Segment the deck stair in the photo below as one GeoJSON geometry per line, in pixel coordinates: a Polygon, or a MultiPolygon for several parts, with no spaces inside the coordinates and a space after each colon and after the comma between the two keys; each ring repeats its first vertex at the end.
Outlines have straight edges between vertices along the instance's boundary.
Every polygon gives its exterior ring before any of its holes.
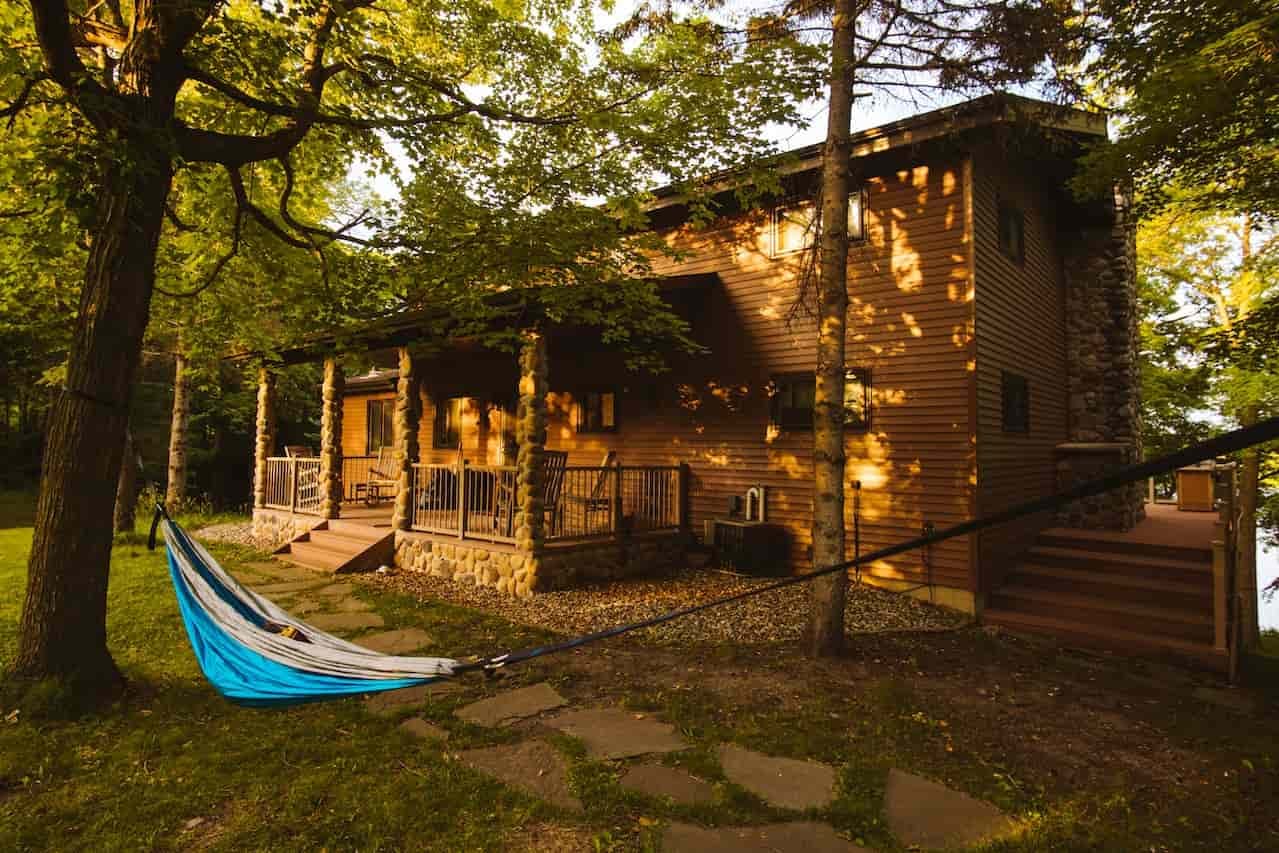
{"type": "Polygon", "coordinates": [[[320,523],[316,528],[295,538],[275,553],[279,559],[319,571],[336,573],[366,571],[371,571],[392,561],[394,554],[394,534],[389,526],[375,526],[361,522],[339,519],[331,519],[320,523]]]}
{"type": "Polygon", "coordinates": [[[1124,540],[1110,533],[1052,527],[1041,534],[989,600],[982,616],[985,622],[1016,631],[1052,635],[1064,642],[1132,654],[1168,656],[1219,669],[1225,665],[1225,655],[1213,648],[1212,552],[1210,548],[1176,544],[1154,544],[1124,540]]]}

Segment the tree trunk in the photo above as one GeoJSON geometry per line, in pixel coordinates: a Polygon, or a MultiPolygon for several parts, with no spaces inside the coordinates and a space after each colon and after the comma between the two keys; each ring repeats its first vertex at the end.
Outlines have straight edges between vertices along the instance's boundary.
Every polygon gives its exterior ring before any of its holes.
{"type": "Polygon", "coordinates": [[[173,516],[179,512],[186,499],[186,484],[187,474],[186,457],[188,424],[190,412],[190,380],[187,360],[183,350],[182,336],[179,332],[175,355],[174,386],[169,447],[167,484],[165,502],[166,511],[173,516]]]}
{"type": "MultiPolygon", "coordinates": [[[[844,482],[845,463],[844,432],[845,337],[847,306],[848,207],[851,145],[850,138],[853,75],[855,7],[853,0],[837,0],[832,19],[833,31],[827,137],[824,150],[821,190],[821,224],[818,287],[818,330],[814,427],[814,489],[812,527],[814,569],[845,561],[844,482]]],[[[847,574],[841,571],[810,581],[810,621],[807,637],[808,653],[813,656],[834,656],[842,652],[844,644],[844,616],[847,574]]]]}
{"type": "MultiPolygon", "coordinates": [[[[108,651],[106,641],[106,605],[114,504],[128,416],[128,403],[147,322],[164,207],[173,175],[168,153],[158,150],[152,132],[139,131],[142,141],[117,143],[103,177],[99,208],[67,368],[66,385],[57,396],[50,411],[18,652],[13,671],[18,678],[62,680],[76,697],[90,699],[117,691],[123,679],[108,651]]],[[[170,100],[166,116],[134,116],[138,122],[164,128],[173,114],[170,100]]]]}
{"type": "Polygon", "coordinates": [[[138,468],[130,428],[126,423],[123,456],[117,486],[113,526],[115,533],[131,532],[135,529],[137,499],[136,484],[138,468]]]}
{"type": "MultiPolygon", "coordinates": [[[[1257,445],[1243,451],[1239,471],[1239,499],[1237,517],[1235,562],[1236,586],[1240,594],[1238,618],[1241,650],[1255,650],[1260,642],[1256,564],[1257,541],[1256,534],[1256,515],[1259,498],[1259,475],[1261,452],[1257,445]]],[[[1255,426],[1258,420],[1258,406],[1249,404],[1238,413],[1241,427],[1255,426]]]]}

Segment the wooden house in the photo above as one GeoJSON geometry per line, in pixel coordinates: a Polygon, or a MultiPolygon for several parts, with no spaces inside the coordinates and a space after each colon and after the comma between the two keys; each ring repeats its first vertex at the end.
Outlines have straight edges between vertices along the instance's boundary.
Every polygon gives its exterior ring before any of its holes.
{"type": "MultiPolygon", "coordinates": [[[[780,161],[785,193],[746,210],[724,195],[721,217],[709,225],[692,225],[680,196],[660,190],[650,211],[652,227],[684,257],[657,262],[662,294],[687,318],[706,356],[675,358],[664,375],[632,374],[587,331],[544,329],[515,356],[458,345],[424,360],[393,348],[412,341],[412,323],[369,336],[369,349],[387,369],[344,379],[332,361],[326,386],[326,446],[314,461],[273,461],[269,423],[260,424],[256,515],[264,538],[278,545],[301,534],[292,551],[323,565],[359,565],[339,549],[341,535],[356,540],[350,508],[368,497],[368,469],[394,457],[395,517],[383,509],[384,550],[373,557],[526,594],[598,577],[646,571],[739,514],[747,490],[761,486],[765,520],[785,531],[787,571],[809,568],[815,325],[801,286],[821,153],[813,146],[780,161]],[[544,483],[547,458],[560,462],[559,485],[544,483]],[[299,499],[297,483],[318,483],[312,498],[299,499]]],[[[1114,198],[1080,204],[1066,187],[1081,152],[1105,139],[1105,117],[998,94],[855,134],[850,215],[846,508],[851,556],[1051,493],[1066,482],[1139,458],[1138,401],[1132,235],[1114,198]]],[[[1028,583],[1022,566],[1050,527],[1132,531],[1145,517],[1141,489],[1133,488],[968,538],[954,539],[864,568],[863,579],[1031,629],[1065,611],[1049,597],[1016,598],[1000,591],[1028,583]]],[[[1213,645],[1212,594],[1190,585],[1211,581],[1208,533],[1176,560],[1196,564],[1166,635],[1175,641],[1213,645]]],[[[1074,601],[1080,619],[1103,631],[1120,628],[1125,614],[1074,601]]],[[[1124,588],[1139,599],[1151,591],[1139,584],[1124,588]]],[[[269,379],[262,396],[269,415],[269,379]]]]}

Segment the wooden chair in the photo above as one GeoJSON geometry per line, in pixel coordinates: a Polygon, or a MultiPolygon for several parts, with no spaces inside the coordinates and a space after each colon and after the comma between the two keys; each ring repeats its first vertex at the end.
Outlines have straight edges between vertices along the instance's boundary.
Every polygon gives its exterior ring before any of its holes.
{"type": "Polygon", "coordinates": [[[576,515],[582,518],[584,532],[607,532],[610,523],[606,517],[603,531],[592,530],[592,523],[596,515],[602,512],[611,514],[612,504],[612,495],[609,486],[609,477],[610,469],[617,465],[617,454],[610,449],[600,463],[600,469],[589,493],[585,495],[565,494],[566,508],[574,511],[576,515]]]}
{"type": "MultiPolygon", "coordinates": [[[[547,534],[553,534],[561,518],[563,486],[566,472],[568,454],[564,451],[548,451],[543,452],[543,496],[544,512],[548,519],[547,534]]],[[[497,482],[494,518],[494,527],[500,531],[504,528],[504,535],[511,536],[515,511],[514,502],[514,477],[508,483],[505,477],[497,482]]]]}
{"type": "Polygon", "coordinates": [[[396,456],[393,448],[385,446],[379,449],[377,459],[369,468],[365,486],[365,504],[371,507],[384,497],[389,497],[394,495],[399,485],[399,473],[396,469],[396,456]],[[390,490],[386,495],[382,490],[390,490]]]}
{"type": "Polygon", "coordinates": [[[287,458],[314,458],[315,454],[310,446],[292,445],[286,445],[284,449],[287,458]]]}

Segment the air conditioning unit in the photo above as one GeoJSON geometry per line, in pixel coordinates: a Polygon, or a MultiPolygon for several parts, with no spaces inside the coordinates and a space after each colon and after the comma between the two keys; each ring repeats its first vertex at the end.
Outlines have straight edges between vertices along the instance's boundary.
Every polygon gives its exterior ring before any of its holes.
{"type": "Polygon", "coordinates": [[[704,532],[707,544],[713,547],[718,566],[725,569],[758,576],[785,576],[790,574],[790,548],[789,537],[784,527],[775,524],[719,519],[706,520],[704,532]]]}

